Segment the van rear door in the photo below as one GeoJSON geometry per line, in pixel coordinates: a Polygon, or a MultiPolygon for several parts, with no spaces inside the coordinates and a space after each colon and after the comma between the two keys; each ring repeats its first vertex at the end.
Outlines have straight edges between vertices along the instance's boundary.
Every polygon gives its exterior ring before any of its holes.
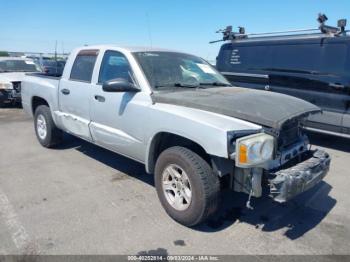
{"type": "Polygon", "coordinates": [[[345,66],[347,58],[347,45],[345,41],[333,39],[322,39],[318,40],[300,42],[292,44],[286,43],[274,46],[271,46],[271,65],[269,69],[270,90],[294,96],[308,101],[320,107],[323,111],[323,115],[314,115],[309,117],[307,125],[314,128],[336,132],[342,132],[342,121],[343,115],[346,110],[346,101],[348,98],[348,92],[346,87],[345,66]]]}
{"type": "Polygon", "coordinates": [[[269,76],[260,69],[265,67],[264,63],[268,64],[269,62],[268,57],[269,47],[265,46],[256,46],[249,43],[245,44],[228,44],[224,44],[221,48],[217,59],[216,68],[234,85],[256,89],[269,89],[269,76]]]}
{"type": "Polygon", "coordinates": [[[342,124],[343,122],[343,133],[350,135],[350,41],[348,44],[348,50],[346,68],[346,73],[348,76],[347,81],[345,86],[347,95],[345,95],[345,107],[346,111],[344,112],[343,119],[342,124]]]}
{"type": "Polygon", "coordinates": [[[224,74],[232,84],[244,87],[269,90],[297,97],[310,102],[318,106],[323,110],[323,114],[314,115],[309,118],[307,123],[309,127],[335,132],[344,132],[344,129],[350,128],[349,111],[350,104],[349,97],[350,80],[349,75],[350,70],[346,70],[349,66],[349,37],[330,37],[325,38],[282,39],[266,40],[240,40],[222,45],[217,60],[217,69],[224,74]]]}

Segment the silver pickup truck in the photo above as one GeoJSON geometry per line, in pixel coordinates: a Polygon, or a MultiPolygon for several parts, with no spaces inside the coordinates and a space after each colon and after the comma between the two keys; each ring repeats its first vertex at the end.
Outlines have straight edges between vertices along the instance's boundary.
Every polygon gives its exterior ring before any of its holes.
{"type": "Polygon", "coordinates": [[[307,115],[321,112],[318,107],[297,98],[270,92],[234,87],[205,60],[189,54],[153,48],[125,48],[108,45],[80,47],[72,52],[66,64],[62,77],[51,77],[38,74],[27,75],[22,85],[22,101],[24,109],[34,117],[35,132],[40,143],[45,147],[52,147],[61,142],[63,132],[67,132],[95,144],[145,164],[147,173],[154,174],[155,184],[160,201],[167,213],[178,222],[188,226],[193,226],[202,222],[215,212],[219,203],[220,188],[226,185],[235,191],[247,193],[247,207],[251,208],[250,197],[261,197],[264,187],[268,189],[269,195],[278,202],[284,202],[305,191],[320,182],[329,170],[330,158],[326,152],[319,150],[311,150],[308,140],[302,129],[303,121],[307,115]]]}

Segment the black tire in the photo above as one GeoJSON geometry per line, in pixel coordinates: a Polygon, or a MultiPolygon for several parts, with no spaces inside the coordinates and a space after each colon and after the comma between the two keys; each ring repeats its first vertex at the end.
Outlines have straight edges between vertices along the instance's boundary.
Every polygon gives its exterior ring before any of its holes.
{"type": "Polygon", "coordinates": [[[207,162],[197,154],[187,148],[176,146],[165,150],[162,152],[157,160],[155,170],[155,184],[158,196],[162,205],[170,217],[171,217],[176,221],[186,226],[194,226],[203,222],[217,210],[219,203],[220,184],[219,179],[207,162]],[[181,211],[174,208],[168,201],[163,190],[163,171],[171,164],[181,167],[186,173],[191,185],[192,197],[187,209],[181,211]]]}
{"type": "Polygon", "coordinates": [[[34,116],[34,127],[36,135],[38,140],[41,145],[47,148],[51,148],[59,144],[62,140],[62,131],[57,128],[52,118],[51,112],[49,107],[46,105],[41,105],[36,108],[34,116]],[[45,120],[46,124],[46,134],[44,137],[39,135],[38,126],[38,120],[39,116],[43,116],[45,120]]]}

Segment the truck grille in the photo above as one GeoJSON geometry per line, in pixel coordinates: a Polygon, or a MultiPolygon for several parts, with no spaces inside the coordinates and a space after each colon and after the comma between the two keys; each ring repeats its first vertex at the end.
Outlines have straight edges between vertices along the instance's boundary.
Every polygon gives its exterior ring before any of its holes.
{"type": "Polygon", "coordinates": [[[14,90],[17,92],[15,93],[20,93],[21,91],[21,82],[12,82],[14,90]]]}
{"type": "Polygon", "coordinates": [[[283,125],[278,138],[278,148],[282,148],[281,149],[288,147],[290,145],[295,143],[299,140],[300,136],[300,130],[301,130],[299,121],[296,119],[292,120],[290,120],[283,125]]]}

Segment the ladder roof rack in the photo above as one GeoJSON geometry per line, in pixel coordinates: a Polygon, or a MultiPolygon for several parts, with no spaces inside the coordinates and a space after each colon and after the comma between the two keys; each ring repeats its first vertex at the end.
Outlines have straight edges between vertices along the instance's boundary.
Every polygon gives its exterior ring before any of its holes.
{"type": "Polygon", "coordinates": [[[224,29],[221,29],[215,32],[224,34],[222,39],[209,42],[209,43],[213,43],[225,41],[230,41],[250,39],[258,39],[270,37],[283,37],[287,36],[289,37],[312,36],[325,36],[329,37],[344,36],[350,31],[345,29],[348,20],[344,19],[338,20],[337,27],[329,26],[324,23],[328,20],[327,15],[319,13],[317,20],[319,23],[319,28],[298,29],[282,31],[278,31],[257,33],[246,33],[244,27],[238,27],[238,32],[234,32],[232,26],[228,26],[224,29]]]}

